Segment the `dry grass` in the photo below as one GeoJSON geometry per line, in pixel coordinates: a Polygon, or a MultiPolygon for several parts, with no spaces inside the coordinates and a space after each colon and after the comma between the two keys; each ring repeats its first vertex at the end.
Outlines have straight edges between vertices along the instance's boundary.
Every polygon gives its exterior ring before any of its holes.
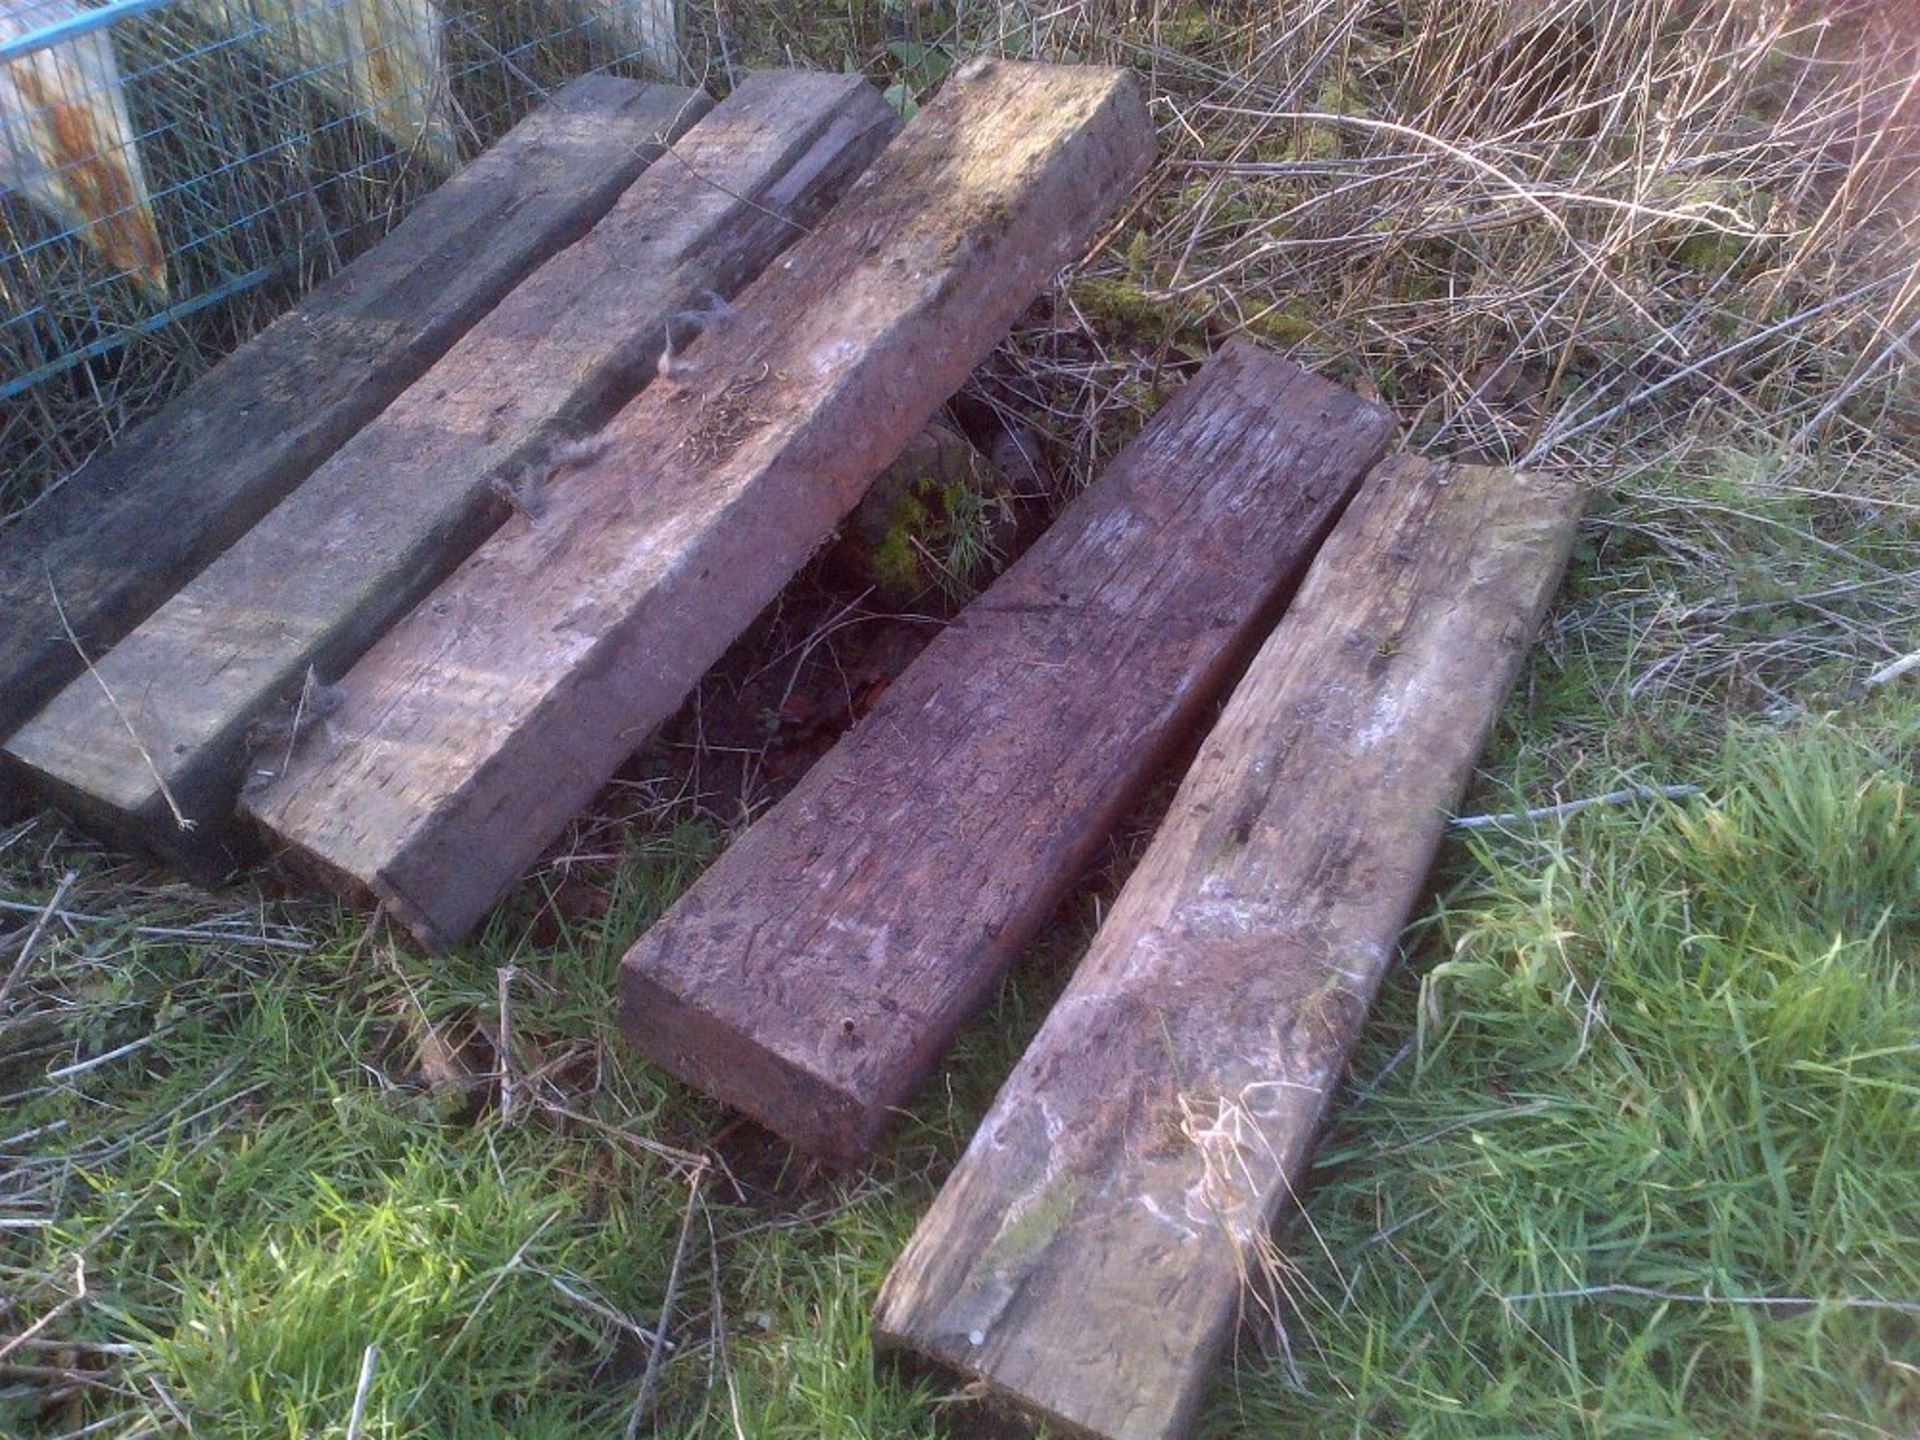
{"type": "Polygon", "coordinates": [[[1834,692],[1911,647],[1920,594],[1908,553],[1920,498],[1920,392],[1912,347],[1920,316],[1920,31],[1899,27],[1899,11],[1747,3],[1384,4],[1323,0],[1268,18],[1264,7],[1143,6],[1127,24],[1115,7],[1073,6],[997,37],[1005,49],[1096,55],[1141,65],[1155,80],[1165,157],[1131,227],[1081,272],[1054,324],[1019,336],[1005,358],[1013,390],[1065,440],[1080,478],[1138,423],[1164,366],[1189,363],[1225,334],[1246,330],[1392,404],[1414,449],[1571,472],[1602,494],[1588,547],[1610,557],[1654,552],[1685,565],[1694,594],[1680,601],[1621,587],[1614,601],[1570,617],[1585,644],[1597,629],[1658,640],[1659,654],[1641,648],[1633,695],[1785,705],[1809,673],[1834,692]],[[1757,608],[1786,623],[1762,643],[1728,623],[1757,608]]]}

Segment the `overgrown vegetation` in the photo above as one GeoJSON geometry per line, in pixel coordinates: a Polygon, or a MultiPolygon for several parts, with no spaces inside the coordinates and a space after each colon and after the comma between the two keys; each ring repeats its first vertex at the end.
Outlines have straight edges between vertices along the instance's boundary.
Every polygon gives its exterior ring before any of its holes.
{"type": "MultiPolygon", "coordinates": [[[[1920,398],[1914,388],[1919,67],[1901,9],[1707,1],[1313,0],[1289,7],[1082,0],[1052,7],[794,3],[702,9],[688,38],[720,84],[734,65],[782,59],[862,68],[913,105],[958,57],[978,51],[1135,64],[1151,84],[1165,156],[1124,227],[995,355],[971,397],[1041,436],[1062,494],[1091,474],[1215,340],[1245,329],[1395,406],[1413,446],[1577,472],[1596,490],[1573,574],[1468,803],[1496,816],[1632,785],[1697,785],[1697,796],[1492,824],[1456,841],[1365,1036],[1276,1279],[1282,1304],[1251,1318],[1207,1420],[1207,1435],[1909,1436],[1920,1429],[1920,1002],[1913,963],[1920,934],[1920,671],[1899,669],[1920,642],[1920,398]]],[[[0,1431],[52,1435],[704,1435],[868,1437],[967,1433],[971,1403],[872,1371],[865,1324],[876,1285],[1069,968],[1152,819],[1139,816],[865,1173],[826,1178],[617,1048],[608,1021],[616,957],[740,822],[743,790],[716,782],[692,722],[646,753],[474,942],[449,959],[411,957],[361,917],[243,885],[211,902],[30,817],[1,834],[0,985],[0,1431]]],[[[855,590],[820,643],[775,647],[787,667],[831,667],[834,636],[866,612],[855,590]]]]}

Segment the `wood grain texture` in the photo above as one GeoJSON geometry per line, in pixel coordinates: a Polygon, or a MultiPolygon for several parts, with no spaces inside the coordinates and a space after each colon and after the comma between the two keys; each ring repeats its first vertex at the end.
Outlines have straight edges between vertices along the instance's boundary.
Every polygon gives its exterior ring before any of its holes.
{"type": "Polygon", "coordinates": [[[693,349],[688,374],[647,390],[605,429],[608,452],[558,492],[545,523],[508,526],[352,671],[335,740],[316,742],[284,781],[250,801],[250,813],[336,884],[377,897],[424,944],[446,944],[469,928],[554,837],[826,538],[871,482],[1145,173],[1154,141],[1137,80],[1125,71],[978,61],[957,72],[827,219],[744,294],[735,324],[693,349]]]}
{"type": "Polygon", "coordinates": [[[1273,1221],[1304,1168],[1328,1100],[1482,744],[1566,564],[1579,503],[1572,489],[1500,471],[1395,458],[1369,477],[1211,732],[1158,833],[1070,982],[882,1288],[876,1340],[983,1383],[990,1397],[1069,1433],[1138,1440],[1187,1435],[1273,1221]]]}
{"type": "Polygon", "coordinates": [[[53,604],[55,591],[82,645],[96,658],[243,533],[341,444],[418,377],[537,264],[579,238],[665,146],[708,107],[706,98],[681,88],[596,76],[575,81],[418,205],[398,227],[26,514],[0,537],[0,739],[9,734],[84,669],[53,604]]]}
{"type": "Polygon", "coordinates": [[[978,1007],[1250,649],[1392,432],[1385,412],[1247,343],[1232,343],[1182,391],[1018,563],[963,612],[892,685],[879,705],[784,801],[748,831],[624,958],[621,1026],[642,1053],[832,1164],[857,1163],[978,1007]]]}
{"type": "Polygon", "coordinates": [[[283,767],[287,745],[275,734],[249,752],[248,731],[299,694],[309,668],[333,679],[510,514],[497,487],[518,476],[532,511],[573,481],[567,438],[591,431],[652,376],[671,317],[712,307],[710,292],[732,294],[826,212],[893,135],[898,120],[877,93],[855,76],[773,71],[753,76],[678,141],[668,158],[634,183],[590,233],[542,265],[369,426],[347,442],[272,512],[15,736],[7,751],[30,785],[97,827],[156,849],[194,868],[217,868],[226,860],[232,811],[243,777],[283,767]],[[196,825],[183,834],[160,786],[196,825]]]}

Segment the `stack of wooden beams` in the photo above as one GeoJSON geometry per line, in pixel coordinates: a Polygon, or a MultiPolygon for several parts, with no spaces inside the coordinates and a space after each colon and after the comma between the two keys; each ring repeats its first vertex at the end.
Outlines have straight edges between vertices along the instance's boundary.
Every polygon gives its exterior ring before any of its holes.
{"type": "Polygon", "coordinates": [[[1154,1440],[1188,1434],[1249,1289],[1278,1274],[1269,1233],[1302,1179],[1327,1106],[1483,741],[1563,571],[1580,502],[1573,488],[1507,472],[1399,457],[1374,469],[1315,560],[1304,585],[1242,679],[1079,967],[887,1280],[875,1316],[876,1343],[966,1377],[993,1399],[1076,1434],[1154,1440]]]}
{"type": "Polygon", "coordinates": [[[677,135],[709,109],[706,99],[686,90],[593,76],[572,84],[418,206],[397,229],[32,509],[0,537],[0,737],[14,732],[85,671],[85,661],[114,645],[291,493],[331,454],[419,379],[473,326],[543,262],[581,238],[677,135]]]}
{"type": "Polygon", "coordinates": [[[858,78],[791,73],[754,76],[708,115],[702,96],[605,79],[524,126],[382,245],[179,400],[113,461],[32,514],[0,555],[7,590],[5,762],[11,778],[94,827],[208,876],[223,871],[263,832],[352,893],[375,896],[425,945],[447,944],[470,928],[786,581],[1144,173],[1154,146],[1138,84],[1127,72],[981,62],[960,73],[892,146],[893,112],[858,78]],[[648,163],[677,130],[669,164],[648,163]]]}
{"type": "Polygon", "coordinates": [[[1205,741],[1151,847],[887,1282],[875,1315],[878,1346],[956,1375],[970,1394],[1071,1433],[1141,1440],[1186,1435],[1280,1216],[1470,771],[1567,561],[1579,504],[1574,489],[1506,471],[1381,456],[1391,427],[1385,414],[1253,346],[1228,345],[1042,539],[918,658],[865,721],[734,845],[624,957],[622,1026],[641,1052],[832,1165],[862,1160],[1153,775],[1285,607],[1205,741]]]}
{"type": "Polygon", "coordinates": [[[820,223],[737,299],[737,317],[599,430],[596,453],[544,497],[544,513],[502,529],[355,666],[329,744],[310,747],[287,778],[248,800],[248,814],[318,871],[379,901],[423,944],[446,944],[472,927],[652,729],[670,717],[706,671],[861,499],[871,482],[960,386],[1017,317],[1088,242],[1148,167],[1154,141],[1137,82],[1128,72],[980,63],[959,71],[820,223]]]}
{"type": "MultiPolygon", "coordinates": [[[[19,525],[0,550],[0,725],[9,777],[92,825],[211,874],[261,839],[433,948],[464,936],[797,571],[1028,304],[1093,240],[1149,166],[1154,138],[1136,80],[1124,71],[975,62],[905,129],[857,78],[767,73],[712,108],[697,94],[612,80],[581,82],[451,185],[390,238],[19,525]]],[[[640,1052],[835,1166],[861,1162],[1152,780],[1214,720],[1151,847],[878,1298],[880,1346],[956,1373],[1018,1414],[1098,1437],[1184,1434],[1486,734],[1563,569],[1579,504],[1572,489],[1509,472],[1385,455],[1394,429],[1386,412],[1249,343],[1229,342],[1085,493],[893,683],[878,706],[631,948],[622,966],[622,1026],[640,1052]]]]}

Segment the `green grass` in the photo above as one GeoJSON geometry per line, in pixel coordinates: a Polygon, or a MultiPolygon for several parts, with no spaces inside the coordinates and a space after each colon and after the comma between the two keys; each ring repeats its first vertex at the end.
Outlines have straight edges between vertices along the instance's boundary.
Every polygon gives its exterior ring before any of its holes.
{"type": "MultiPolygon", "coordinates": [[[[1889,45],[1890,73],[1750,5],[1606,0],[1603,25],[1518,49],[1496,5],[1310,0],[1278,31],[1262,6],[1072,3],[1052,9],[790,2],[689,12],[689,43],[715,66],[790,59],[864,70],[911,106],[972,49],[1136,65],[1149,81],[1167,155],[1131,226],[984,366],[975,389],[1041,435],[1065,491],[1089,477],[1207,346],[1246,330],[1393,404],[1413,444],[1578,473],[1595,488],[1571,574],[1465,807],[1500,814],[1634,785],[1698,785],[1701,794],[1456,835],[1364,1034],[1271,1283],[1218,1380],[1204,1435],[1903,1437],[1920,1433],[1920,793],[1920,676],[1864,683],[1920,643],[1920,404],[1889,340],[1911,322],[1920,266],[1887,211],[1891,146],[1858,157],[1912,61],[1889,45]],[[1364,128],[1388,120],[1453,149],[1364,128]]],[[[867,1320],[880,1281],[1061,985],[1154,821],[1145,805],[862,1172],[828,1178],[619,1047],[611,1018],[618,955],[723,846],[741,796],[684,792],[685,759],[655,748],[453,956],[413,957],[363,916],[250,881],[205,897],[33,817],[0,831],[0,981],[47,903],[61,899],[0,1012],[0,1436],[402,1437],[624,1434],[665,1436],[909,1437],[972,1431],[974,1402],[873,1367],[867,1320]]]]}
{"type": "MultiPolygon", "coordinates": [[[[1882,702],[1846,717],[1734,731],[1692,775],[1702,798],[1499,829],[1449,847],[1445,890],[1411,937],[1429,962],[1397,971],[1359,1050],[1352,1093],[1316,1164],[1307,1222],[1294,1225],[1278,1327],[1249,1326],[1206,1433],[1253,1437],[1309,1428],[1358,1435],[1903,1435],[1920,1416],[1913,1356],[1920,1292],[1920,994],[1912,964],[1920,931],[1920,706],[1882,702]]],[[[61,1029],[61,1053],[96,1054],[160,1031],[146,1050],[11,1106],[10,1132],[66,1123],[11,1182],[58,1186],[45,1228],[9,1232],[3,1261],[19,1324],[73,1294],[73,1255],[84,1253],[88,1297],[31,1356],[107,1386],[87,1398],[131,1433],[179,1408],[203,1435],[341,1435],[369,1346],[375,1352],[360,1434],[537,1436],[617,1432],[632,1405],[694,1185],[699,1187],[670,1325],[679,1347],[655,1377],[647,1434],[868,1437],[933,1434],[941,1397],[871,1368],[866,1321],[878,1282],[1092,925],[1083,908],[956,1049],[949,1071],[869,1173],[830,1182],[730,1148],[719,1115],[694,1095],[605,1049],[609,981],[620,944],[694,874],[713,837],[686,827],[610,866],[611,912],[542,951],[527,946],[544,890],[517,896],[520,924],[437,966],[390,949],[345,918],[303,915],[316,948],[295,957],[95,933],[57,968],[110,956],[111,974],[56,974],[93,1002],[61,1029]],[[431,1023],[485,1077],[501,957],[515,956],[516,1110],[436,1093],[419,1063],[418,1027],[431,1023]],[[740,1173],[687,1163],[705,1149],[740,1173]]],[[[0,1417],[20,1433],[60,1433],[68,1413],[16,1379],[0,1417]]]]}
{"type": "MultiPolygon", "coordinates": [[[[135,1344],[126,1382],[156,1416],[171,1402],[217,1434],[321,1435],[346,1417],[367,1345],[378,1346],[364,1434],[565,1435],[626,1405],[637,1336],[606,1318],[639,1309],[662,1288],[687,1169],[670,1151],[603,1131],[657,1112],[667,1092],[644,1076],[616,1077],[576,1114],[530,1077],[528,1105],[475,1126],[442,1063],[423,1062],[427,1032],[485,1054],[473,1076],[483,1084],[495,1065],[491,1043],[474,1037],[473,1007],[497,994],[497,973],[478,950],[437,968],[372,941],[345,921],[310,926],[315,948],[290,963],[257,968],[201,946],[139,943],[115,956],[110,982],[118,997],[104,1031],[70,1037],[80,1048],[113,1048],[125,1036],[163,1036],[127,1065],[91,1071],[84,1084],[29,1098],[13,1111],[21,1127],[84,1127],[108,1164],[61,1145],[58,1165],[18,1167],[18,1183],[48,1182],[62,1193],[46,1228],[27,1232],[46,1255],[87,1254],[90,1302],[71,1339],[135,1344]]],[[[641,924],[681,887],[708,844],[685,830],[613,874],[606,945],[577,944],[527,964],[519,985],[517,1064],[544,1038],[555,1074],[599,1066],[617,935],[641,924]]],[[[0,1417],[23,1426],[37,1411],[31,1395],[0,1402],[0,1417]]],[[[47,1278],[71,1286],[70,1264],[47,1278]]]]}
{"type": "Polygon", "coordinates": [[[1700,798],[1478,841],[1430,925],[1439,964],[1399,976],[1355,1073],[1399,1063],[1383,1083],[1349,1108],[1318,1156],[1310,1220],[1286,1278],[1296,1375],[1279,1366],[1223,1395],[1216,1411],[1223,1433],[1282,1433],[1293,1424],[1356,1434],[1773,1435],[1909,1433],[1920,1414],[1912,1347],[1920,1326],[1920,1088],[1913,1079],[1920,1046],[1920,821],[1911,777],[1920,713],[1909,705],[1842,727],[1826,721],[1729,738],[1700,798]]]}

